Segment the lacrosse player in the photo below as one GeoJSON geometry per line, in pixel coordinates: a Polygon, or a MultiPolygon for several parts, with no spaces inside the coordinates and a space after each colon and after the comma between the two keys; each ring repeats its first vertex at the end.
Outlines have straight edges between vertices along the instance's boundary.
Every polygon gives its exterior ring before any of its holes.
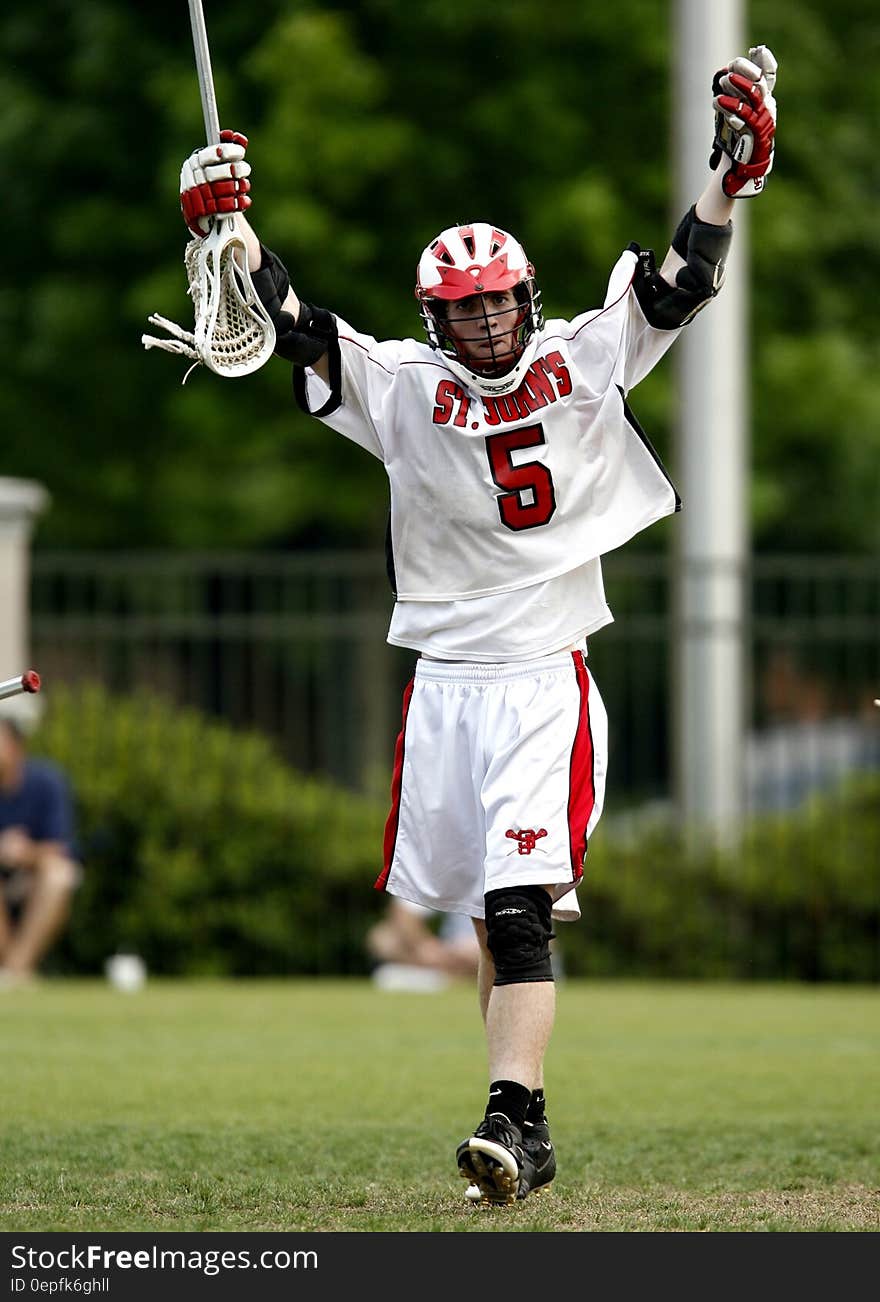
{"type": "Polygon", "coordinates": [[[214,214],[236,213],[255,289],[276,326],[276,352],[291,362],[298,405],[383,461],[390,481],[389,569],[396,597],[387,640],[420,653],[404,700],[378,888],[431,909],[471,915],[481,946],[479,989],[487,1043],[489,1087],[485,1117],[456,1150],[470,1199],[510,1204],[553,1180],[557,1164],[544,1109],[543,1064],[556,1009],[550,948],[552,922],[579,917],[577,894],[588,840],[603,808],[607,718],[587,663],[586,639],[612,619],[604,597],[600,557],[680,505],[675,489],[628,406],[627,396],[722,285],[735,200],[760,193],[773,162],[776,60],[764,46],[717,72],[713,85],[716,128],[707,187],[679,224],[659,271],[652,252],[632,243],[612,270],[603,308],[545,323],[533,266],[514,236],[486,221],[448,227],[423,250],[415,289],[427,340],[377,340],[296,296],[280,258],[262,246],[242,215],[251,204],[245,137],[229,132],[185,161],[180,182],[183,215],[196,237],[207,233],[214,214]]]}

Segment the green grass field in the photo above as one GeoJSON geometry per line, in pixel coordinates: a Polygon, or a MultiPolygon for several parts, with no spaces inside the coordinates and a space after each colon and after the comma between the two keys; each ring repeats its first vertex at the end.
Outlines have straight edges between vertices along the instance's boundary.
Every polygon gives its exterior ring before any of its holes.
{"type": "Polygon", "coordinates": [[[91,981],[46,981],[32,989],[0,993],[0,1028],[6,1077],[0,1170],[0,1230],[407,1231],[879,1230],[880,1226],[880,993],[876,989],[563,982],[547,1077],[548,1107],[561,1168],[552,1190],[510,1210],[469,1208],[454,1167],[454,1148],[483,1113],[485,1081],[482,1033],[471,989],[422,994],[379,992],[366,981],[156,982],[132,996],[91,981]]]}

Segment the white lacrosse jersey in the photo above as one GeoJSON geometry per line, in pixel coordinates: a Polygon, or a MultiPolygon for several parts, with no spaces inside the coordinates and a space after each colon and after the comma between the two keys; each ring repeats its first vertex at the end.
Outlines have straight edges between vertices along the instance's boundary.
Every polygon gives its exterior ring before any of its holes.
{"type": "Polygon", "coordinates": [[[435,659],[486,662],[522,661],[548,655],[585,642],[586,638],[614,619],[606,601],[600,560],[595,558],[584,565],[551,579],[516,591],[460,601],[398,601],[394,604],[387,640],[391,644],[415,649],[435,659]]]}
{"type": "Polygon", "coordinates": [[[539,333],[534,359],[514,394],[487,398],[468,388],[445,366],[442,355],[414,339],[378,341],[337,319],[339,356],[330,355],[331,388],[308,370],[295,384],[299,405],[383,461],[391,485],[390,537],[397,602],[389,640],[451,658],[515,658],[548,653],[609,621],[598,559],[679,506],[677,495],[659,459],[626,405],[626,393],[651,370],[681,332],[650,327],[631,288],[638,255],[626,250],[612,271],[604,306],[568,320],[549,320],[539,333]],[[586,605],[570,605],[576,589],[585,595],[586,605]],[[453,634],[458,623],[466,635],[458,642],[453,634]]]}

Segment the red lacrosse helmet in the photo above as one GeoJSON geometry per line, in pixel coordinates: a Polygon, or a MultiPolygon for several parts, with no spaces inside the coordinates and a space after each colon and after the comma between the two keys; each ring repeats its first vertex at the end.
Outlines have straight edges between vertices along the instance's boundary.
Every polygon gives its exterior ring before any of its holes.
{"type": "MultiPolygon", "coordinates": [[[[515,390],[533,358],[537,345],[537,333],[543,325],[539,292],[534,281],[534,269],[519,242],[507,232],[487,223],[478,222],[446,229],[424,250],[418,263],[416,291],[429,346],[442,353],[449,368],[479,393],[499,396],[515,390]],[[465,298],[503,292],[512,290],[520,307],[512,345],[488,358],[485,363],[475,361],[451,334],[446,323],[449,304],[465,298]]],[[[493,314],[482,298],[482,314],[477,318],[487,331],[493,314]]]]}

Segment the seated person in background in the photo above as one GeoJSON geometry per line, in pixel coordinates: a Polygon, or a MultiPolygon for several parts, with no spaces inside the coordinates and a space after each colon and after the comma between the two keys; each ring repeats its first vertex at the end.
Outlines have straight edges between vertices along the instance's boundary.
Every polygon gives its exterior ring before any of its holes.
{"type": "Polygon", "coordinates": [[[378,965],[374,973],[377,984],[398,988],[438,988],[451,978],[476,976],[479,964],[479,944],[470,918],[464,915],[441,914],[398,897],[389,897],[387,910],[383,918],[371,928],[366,937],[367,950],[378,965]],[[442,918],[438,931],[431,930],[430,921],[436,917],[442,918]],[[434,983],[419,979],[429,973],[437,974],[434,983]]]}
{"type": "Polygon", "coordinates": [[[72,894],[82,875],[75,851],[72,801],[67,779],[54,764],[28,756],[26,739],[38,717],[19,697],[0,702],[0,989],[25,984],[33,978],[41,960],[68,920],[72,894]]]}

